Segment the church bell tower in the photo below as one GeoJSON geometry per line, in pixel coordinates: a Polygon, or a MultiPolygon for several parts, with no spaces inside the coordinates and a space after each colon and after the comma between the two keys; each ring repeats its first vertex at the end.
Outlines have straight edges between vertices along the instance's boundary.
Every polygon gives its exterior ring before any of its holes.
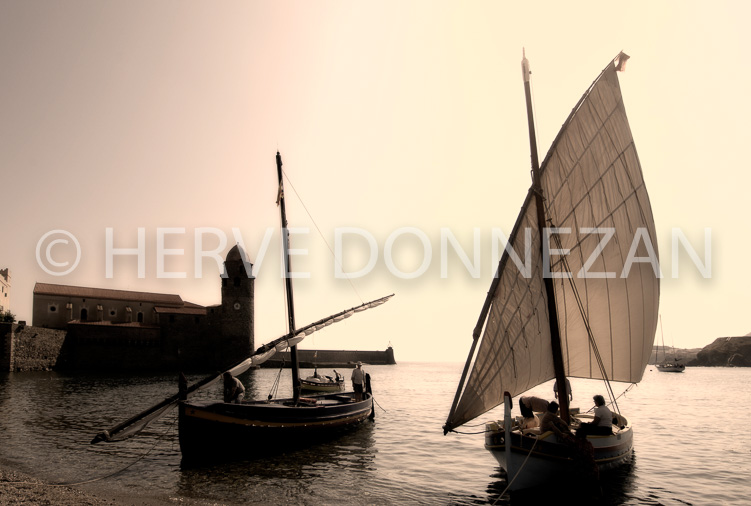
{"type": "Polygon", "coordinates": [[[222,354],[227,360],[227,365],[241,360],[248,357],[254,350],[254,278],[252,274],[252,265],[243,249],[238,244],[228,252],[224,265],[224,272],[221,277],[222,287],[221,292],[222,296],[221,317],[222,354]]]}

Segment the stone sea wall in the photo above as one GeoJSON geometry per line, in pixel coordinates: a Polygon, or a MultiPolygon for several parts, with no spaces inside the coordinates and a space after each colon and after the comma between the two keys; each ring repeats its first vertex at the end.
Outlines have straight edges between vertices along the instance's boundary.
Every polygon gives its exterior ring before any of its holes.
{"type": "Polygon", "coordinates": [[[67,331],[15,324],[2,323],[0,327],[0,370],[7,371],[27,371],[50,370],[56,367],[66,337],[67,331]]]}
{"type": "MultiPolygon", "coordinates": [[[[298,350],[298,362],[301,368],[310,368],[317,367],[321,368],[344,367],[353,367],[359,361],[369,365],[392,365],[396,364],[393,348],[389,347],[384,351],[331,350],[298,350]]],[[[275,354],[270,360],[261,365],[261,367],[281,367],[283,362],[285,367],[290,367],[291,363],[290,358],[290,353],[286,351],[275,354]]]]}
{"type": "MultiPolygon", "coordinates": [[[[121,371],[162,371],[183,370],[187,371],[218,370],[221,356],[212,356],[206,349],[208,344],[212,348],[217,348],[217,344],[209,340],[211,336],[200,336],[206,345],[202,347],[179,341],[179,331],[168,332],[155,326],[144,325],[122,326],[71,324],[67,331],[7,323],[1,323],[0,328],[0,371],[22,371],[57,370],[80,371],[88,370],[121,371]]],[[[298,350],[299,366],[306,368],[354,367],[357,361],[372,365],[387,365],[396,363],[393,350],[390,346],[386,351],[298,350]]],[[[289,351],[276,354],[263,367],[281,367],[283,360],[286,366],[290,365],[289,351]]]]}

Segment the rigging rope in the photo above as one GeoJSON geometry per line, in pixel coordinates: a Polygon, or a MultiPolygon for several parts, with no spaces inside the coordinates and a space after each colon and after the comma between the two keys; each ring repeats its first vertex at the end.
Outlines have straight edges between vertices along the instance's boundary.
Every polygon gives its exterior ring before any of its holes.
{"type": "Polygon", "coordinates": [[[344,271],[340,261],[335,254],[331,247],[326,240],[315,220],[313,218],[307,207],[298,193],[286,172],[282,169],[283,174],[289,183],[293,191],[299,200],[305,211],[313,223],[321,238],[334,258],[340,269],[351,286],[356,295],[360,300],[362,304],[363,302],[362,298],[355,287],[350,277],[344,271]]]}
{"type": "MultiPolygon", "coordinates": [[[[527,463],[539,439],[535,437],[535,441],[530,450],[524,461],[520,467],[516,474],[511,481],[509,481],[506,487],[493,504],[497,504],[500,499],[504,496],[523,469],[527,463]]],[[[510,444],[509,440],[506,444],[510,444]]]]}
{"type": "MultiPolygon", "coordinates": [[[[579,293],[577,288],[573,280],[573,276],[569,276],[568,279],[574,295],[584,324],[587,331],[588,338],[590,343],[597,363],[604,380],[609,396],[618,413],[620,413],[616,397],[609,380],[605,367],[604,362],[601,356],[598,348],[590,325],[589,320],[579,293]]],[[[571,272],[565,254],[561,261],[565,272],[571,272]]],[[[558,234],[552,234],[555,238],[558,248],[563,249],[562,243],[558,234]]],[[[553,229],[555,227],[550,219],[548,221],[553,229]]],[[[563,277],[560,283],[564,283],[563,277]]]]}
{"type": "Polygon", "coordinates": [[[376,405],[386,413],[387,413],[387,410],[386,410],[380,406],[380,405],[377,401],[373,395],[372,397],[373,401],[377,404],[376,405]]]}
{"type": "Polygon", "coordinates": [[[284,368],[285,362],[282,358],[282,362],[278,372],[275,380],[269,392],[268,397],[269,401],[276,397],[280,383],[281,374],[284,368]]]}

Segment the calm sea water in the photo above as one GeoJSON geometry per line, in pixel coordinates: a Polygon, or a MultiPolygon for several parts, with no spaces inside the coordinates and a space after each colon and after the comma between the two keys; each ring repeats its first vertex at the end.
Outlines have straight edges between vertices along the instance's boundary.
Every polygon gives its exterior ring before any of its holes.
{"type": "MultiPolygon", "coordinates": [[[[15,373],[0,375],[0,459],[53,483],[78,483],[125,471],[81,486],[85,489],[164,498],[174,502],[189,500],[217,504],[539,504],[550,491],[499,497],[506,484],[505,475],[483,445],[483,434],[442,434],[442,429],[463,364],[402,363],[395,366],[365,366],[372,378],[376,402],[376,419],[333,442],[268,459],[189,469],[182,469],[174,412],[153,424],[143,434],[122,443],[88,443],[99,430],[109,428],[175,392],[176,382],[173,376],[143,376],[66,375],[55,373],[15,373]]],[[[618,400],[621,411],[632,419],[635,429],[635,449],[632,463],[603,478],[598,494],[581,496],[582,491],[559,484],[554,491],[569,494],[567,500],[604,504],[745,504],[751,494],[751,446],[740,410],[751,403],[751,369],[713,368],[688,368],[684,374],[666,374],[648,366],[644,380],[618,400]]],[[[278,372],[261,368],[241,375],[250,396],[266,397],[278,372]]],[[[589,410],[593,393],[605,393],[601,382],[572,379],[574,405],[589,410]]],[[[533,394],[552,399],[552,383],[534,389],[533,394]]],[[[283,371],[280,392],[290,392],[289,371],[283,371]]],[[[477,424],[503,415],[499,408],[478,419],[477,424]]],[[[482,431],[481,426],[459,428],[466,433],[482,431]]],[[[613,384],[617,395],[629,385],[613,384]]],[[[201,395],[220,396],[215,389],[201,395]]]]}

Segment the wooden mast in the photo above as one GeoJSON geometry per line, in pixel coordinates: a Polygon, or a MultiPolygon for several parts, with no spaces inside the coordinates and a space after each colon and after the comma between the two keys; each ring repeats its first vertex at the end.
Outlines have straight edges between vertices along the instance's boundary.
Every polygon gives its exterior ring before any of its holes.
{"type": "MultiPolygon", "coordinates": [[[[547,300],[554,370],[557,387],[561,418],[570,425],[569,400],[563,361],[557,310],[553,282],[550,277],[543,274],[543,279],[547,300]]],[[[530,74],[529,63],[523,51],[522,69],[525,91],[530,143],[531,159],[533,179],[533,191],[535,195],[538,225],[543,256],[543,260],[550,255],[545,255],[545,246],[548,240],[546,236],[546,226],[543,191],[541,185],[540,173],[530,87],[530,74]]]]}
{"type": "MultiPolygon", "coordinates": [[[[283,185],[282,160],[279,152],[277,152],[276,159],[278,178],[279,183],[278,192],[278,203],[280,207],[281,219],[285,281],[288,316],[289,335],[293,335],[296,329],[295,324],[293,295],[291,279],[291,270],[289,256],[289,238],[288,225],[286,215],[283,185]]],[[[299,401],[300,395],[300,390],[299,367],[297,349],[296,345],[292,345],[290,349],[291,364],[292,372],[293,396],[295,404],[299,401]]]]}

